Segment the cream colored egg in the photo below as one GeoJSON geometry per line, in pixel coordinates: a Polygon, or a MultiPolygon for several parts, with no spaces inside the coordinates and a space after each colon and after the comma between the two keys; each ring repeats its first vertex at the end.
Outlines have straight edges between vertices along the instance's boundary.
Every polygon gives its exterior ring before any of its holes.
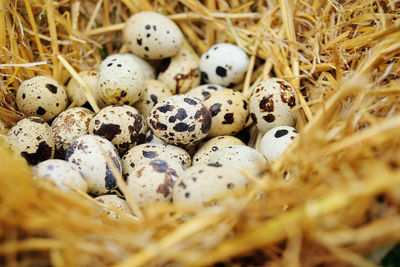
{"type": "MultiPolygon", "coordinates": [[[[77,81],[77,80],[72,77],[68,84],[66,88],[67,95],[69,100],[74,103],[78,107],[83,105],[88,102],[84,93],[84,89],[77,81]]],[[[91,90],[91,92],[97,104],[101,108],[107,105],[102,99],[97,89],[98,71],[94,70],[90,70],[86,71],[79,72],[80,77],[85,81],[91,90]]]]}
{"type": "Polygon", "coordinates": [[[217,84],[204,84],[191,89],[185,93],[185,94],[193,96],[198,98],[202,100],[203,101],[212,93],[216,91],[224,88],[224,87],[217,84]]]}
{"type": "Polygon", "coordinates": [[[146,143],[131,148],[122,158],[123,177],[127,177],[131,171],[141,163],[146,161],[150,161],[155,159],[159,159],[167,161],[175,161],[181,164],[186,167],[190,167],[191,163],[191,158],[188,152],[181,148],[173,145],[161,144],[150,144],[146,143]]]}
{"type": "Polygon", "coordinates": [[[249,116],[248,102],[241,92],[238,92],[231,89],[220,89],[210,94],[203,102],[206,107],[210,110],[212,118],[212,125],[208,136],[211,137],[225,135],[233,135],[237,133],[243,129],[249,116]]]}
{"type": "Polygon", "coordinates": [[[173,187],[176,181],[183,172],[184,170],[183,166],[179,163],[174,161],[169,161],[158,159],[147,161],[142,163],[129,173],[127,180],[127,184],[129,192],[140,206],[144,206],[156,202],[167,202],[171,201],[173,187]]]}
{"type": "Polygon", "coordinates": [[[185,93],[191,89],[198,86],[200,83],[199,60],[197,56],[192,51],[185,47],[183,47],[179,50],[178,54],[171,58],[170,64],[166,70],[162,72],[158,75],[158,80],[166,85],[170,90],[172,94],[181,94],[185,93]]]}
{"type": "Polygon", "coordinates": [[[257,127],[260,132],[264,133],[275,127],[284,125],[291,126],[295,126],[295,114],[292,108],[297,104],[297,96],[292,86],[285,80],[277,78],[273,78],[264,80],[255,85],[250,98],[249,108],[251,116],[257,127]]]}
{"type": "Polygon", "coordinates": [[[68,101],[66,91],[57,81],[52,78],[44,76],[36,76],[32,78],[24,81],[17,90],[16,101],[19,110],[27,116],[37,116],[47,121],[49,121],[55,117],[66,108],[68,101]]]}
{"type": "Polygon", "coordinates": [[[260,145],[260,151],[270,162],[277,160],[283,153],[292,142],[295,137],[296,137],[298,133],[296,129],[290,126],[279,126],[272,129],[265,133],[261,140],[260,145]]]}
{"type": "Polygon", "coordinates": [[[66,160],[76,165],[84,176],[88,184],[88,191],[95,195],[101,195],[106,193],[115,188],[117,185],[116,179],[112,171],[112,164],[115,166],[116,175],[122,175],[121,161],[117,151],[113,145],[106,139],[95,135],[85,135],[76,139],[67,150],[66,155],[66,160]]]}
{"type": "Polygon", "coordinates": [[[46,160],[54,158],[55,143],[50,126],[42,119],[38,117],[27,117],[22,119],[14,126],[9,130],[6,136],[6,139],[14,153],[21,155],[29,164],[34,165],[46,160]]]}
{"type": "Polygon", "coordinates": [[[251,182],[239,172],[233,168],[219,164],[198,164],[186,170],[176,182],[174,187],[173,196],[173,202],[177,205],[202,205],[218,197],[232,189],[237,188],[243,188],[251,182]]]}
{"type": "Polygon", "coordinates": [[[68,109],[59,114],[53,121],[51,125],[51,129],[55,140],[56,157],[60,158],[64,158],[67,150],[73,141],[79,137],[84,135],[88,133],[89,122],[93,118],[94,114],[93,112],[86,108],[80,107],[73,107],[75,108],[68,109]]]}
{"type": "Polygon", "coordinates": [[[237,170],[245,169],[253,174],[253,175],[258,176],[266,165],[267,161],[261,153],[254,149],[250,147],[241,145],[232,145],[223,148],[214,153],[210,158],[209,163],[215,163],[222,164],[228,166],[237,170]]]}
{"type": "MultiPolygon", "coordinates": [[[[107,206],[117,209],[123,213],[127,214],[128,216],[133,214],[128,204],[125,200],[120,197],[116,195],[111,195],[109,194],[107,195],[100,196],[95,198],[95,200],[107,206]]],[[[115,220],[120,220],[120,215],[113,211],[104,208],[100,208],[100,212],[105,215],[108,219],[115,220]]]]}
{"type": "Polygon", "coordinates": [[[136,61],[132,59],[132,55],[128,54],[117,54],[106,57],[101,64],[97,85],[97,89],[103,101],[109,105],[116,104],[132,105],[139,100],[143,92],[145,81],[141,66],[136,61]]]}
{"type": "Polygon", "coordinates": [[[112,105],[113,106],[108,106],[99,111],[92,119],[89,124],[89,133],[92,134],[102,136],[111,142],[117,149],[120,154],[125,153],[128,149],[137,144],[144,143],[147,130],[147,125],[142,115],[133,107],[125,105],[120,106],[112,105]]]}
{"type": "Polygon", "coordinates": [[[194,155],[193,158],[193,165],[202,164],[207,164],[214,153],[225,147],[235,145],[245,145],[241,140],[233,136],[218,136],[209,140],[200,147],[194,155]]]}
{"type": "Polygon", "coordinates": [[[157,137],[168,143],[184,147],[191,147],[206,137],[211,127],[211,115],[209,111],[198,98],[185,95],[173,95],[154,106],[148,118],[148,125],[157,137]]]}
{"type": "Polygon", "coordinates": [[[202,79],[207,83],[214,83],[229,87],[242,81],[249,65],[249,59],[246,53],[236,45],[225,43],[214,44],[206,53],[201,56],[200,63],[200,68],[202,79]]]}
{"type": "Polygon", "coordinates": [[[87,191],[87,183],[85,179],[82,174],[76,166],[66,161],[58,159],[51,159],[42,162],[36,165],[32,170],[35,178],[40,179],[46,179],[51,180],[55,184],[57,188],[65,192],[70,192],[76,189],[86,193],[87,191]]]}
{"type": "Polygon", "coordinates": [[[183,36],[178,26],[171,20],[167,17],[159,13],[145,11],[147,12],[139,12],[131,16],[126,22],[123,31],[123,39],[133,54],[145,59],[161,59],[171,57],[177,54],[183,43],[183,36]]]}
{"type": "Polygon", "coordinates": [[[145,83],[145,90],[144,90],[140,100],[133,105],[138,109],[138,111],[145,117],[143,118],[147,118],[151,110],[154,106],[154,105],[163,100],[171,96],[172,96],[172,94],[168,88],[162,83],[156,80],[146,80],[145,83]]]}

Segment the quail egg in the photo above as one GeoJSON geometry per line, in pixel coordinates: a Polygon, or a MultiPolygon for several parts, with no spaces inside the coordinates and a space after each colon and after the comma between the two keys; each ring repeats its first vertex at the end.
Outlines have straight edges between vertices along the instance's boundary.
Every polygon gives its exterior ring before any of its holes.
{"type": "Polygon", "coordinates": [[[212,93],[216,91],[224,88],[224,87],[217,84],[204,84],[191,89],[184,94],[188,95],[193,96],[198,98],[203,101],[212,93]]]}
{"type": "Polygon", "coordinates": [[[17,90],[16,98],[16,102],[19,110],[27,116],[37,116],[47,121],[50,121],[66,108],[68,101],[65,89],[55,80],[49,77],[43,76],[36,76],[32,78],[24,81],[17,90]]]}
{"type": "MultiPolygon", "coordinates": [[[[120,197],[116,195],[106,194],[108,195],[104,195],[96,197],[95,200],[101,203],[111,207],[115,208],[128,215],[132,214],[131,210],[128,204],[125,200],[120,197]]],[[[105,213],[105,215],[108,219],[115,220],[120,220],[120,215],[113,211],[105,209],[106,208],[101,208],[100,211],[105,213]]]]}
{"type": "Polygon", "coordinates": [[[35,165],[43,161],[54,158],[55,144],[54,137],[53,137],[50,126],[42,119],[38,117],[27,117],[22,119],[8,131],[6,139],[14,153],[19,154],[31,165],[35,165]]]}
{"type": "Polygon", "coordinates": [[[295,137],[296,137],[298,133],[296,129],[290,126],[279,126],[273,128],[266,133],[264,135],[261,140],[260,145],[260,151],[268,160],[272,162],[278,159],[292,142],[295,137]]]}

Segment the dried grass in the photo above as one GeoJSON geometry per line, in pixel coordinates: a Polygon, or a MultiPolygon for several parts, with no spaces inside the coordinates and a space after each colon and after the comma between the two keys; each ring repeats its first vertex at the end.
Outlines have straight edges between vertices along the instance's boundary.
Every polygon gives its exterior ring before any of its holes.
{"type": "Polygon", "coordinates": [[[22,81],[37,75],[51,75],[63,83],[80,71],[97,68],[103,55],[125,50],[120,37],[123,24],[131,13],[143,10],[155,10],[170,16],[181,28],[191,46],[200,54],[214,43],[225,41],[237,43],[252,55],[248,74],[244,83],[236,88],[249,92],[254,81],[273,76],[287,78],[301,95],[298,109],[298,124],[301,134],[280,160],[267,166],[262,180],[246,192],[236,192],[236,200],[201,209],[182,208],[159,204],[144,208],[139,220],[124,216],[120,222],[101,223],[96,205],[84,195],[62,193],[32,181],[28,168],[2,145],[0,167],[0,264],[6,266],[132,266],[187,265],[202,266],[231,261],[233,265],[258,265],[275,266],[376,266],[377,251],[389,248],[400,240],[400,100],[400,3],[396,1],[355,0],[351,1],[281,0],[277,1],[207,0],[202,2],[189,0],[165,0],[147,1],[115,0],[89,1],[12,0],[0,2],[0,75],[1,97],[0,118],[10,127],[22,117],[15,107],[15,92],[22,81]]]}

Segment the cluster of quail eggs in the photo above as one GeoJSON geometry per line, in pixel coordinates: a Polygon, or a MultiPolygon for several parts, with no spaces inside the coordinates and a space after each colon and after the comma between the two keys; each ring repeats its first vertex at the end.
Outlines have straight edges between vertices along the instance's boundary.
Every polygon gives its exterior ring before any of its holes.
{"type": "MultiPolygon", "coordinates": [[[[229,190],[246,187],[252,181],[241,170],[245,169],[254,176],[259,176],[267,162],[276,161],[296,136],[294,107],[297,102],[297,97],[291,85],[285,80],[273,78],[256,83],[249,99],[242,92],[230,88],[243,81],[250,59],[238,46],[226,43],[216,44],[200,57],[184,43],[184,38],[178,26],[165,16],[154,12],[140,12],[130,17],[123,31],[123,37],[132,54],[116,54],[106,57],[97,70],[82,71],[80,75],[90,88],[93,96],[101,110],[95,113],[90,109],[80,84],[72,78],[66,87],[49,77],[37,76],[23,82],[17,91],[16,100],[18,108],[26,116],[8,131],[7,139],[13,151],[24,158],[32,167],[35,178],[51,180],[61,191],[84,191],[104,204],[130,213],[129,207],[118,191],[118,176],[126,181],[128,190],[140,207],[156,202],[172,202],[177,205],[203,205],[229,190]],[[247,129],[253,124],[263,136],[257,151],[235,135],[247,129]],[[154,66],[165,66],[161,71],[154,66]]],[[[115,219],[119,215],[110,211],[108,215],[115,219]]]]}

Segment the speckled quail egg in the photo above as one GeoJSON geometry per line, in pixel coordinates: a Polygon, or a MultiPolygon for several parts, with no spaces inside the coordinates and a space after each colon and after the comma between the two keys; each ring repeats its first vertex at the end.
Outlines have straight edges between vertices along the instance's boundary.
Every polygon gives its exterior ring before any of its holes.
{"type": "Polygon", "coordinates": [[[122,175],[122,170],[121,161],[117,151],[113,145],[106,139],[95,135],[85,135],[76,139],[67,150],[66,155],[66,160],[76,165],[84,176],[88,184],[88,191],[95,195],[100,195],[106,193],[117,186],[116,179],[112,172],[111,166],[107,162],[107,156],[110,162],[114,165],[118,175],[122,175]]]}
{"type": "Polygon", "coordinates": [[[217,84],[204,84],[191,89],[184,94],[192,96],[199,98],[203,101],[212,93],[216,91],[224,88],[224,87],[217,84]]]}
{"type": "Polygon", "coordinates": [[[225,147],[235,145],[245,145],[241,140],[235,137],[227,135],[228,136],[218,136],[213,138],[209,140],[200,147],[194,155],[193,158],[193,165],[205,163],[206,164],[208,163],[212,155],[216,152],[225,147]]]}
{"type": "Polygon", "coordinates": [[[97,89],[104,102],[110,105],[113,104],[119,104],[132,105],[139,100],[144,89],[144,84],[145,82],[141,67],[135,60],[133,60],[130,54],[116,54],[106,57],[101,64],[97,85],[97,89]]]}
{"type": "Polygon", "coordinates": [[[260,132],[264,133],[276,126],[280,126],[284,125],[293,126],[295,125],[295,114],[291,109],[296,105],[297,97],[293,88],[287,81],[277,78],[272,78],[266,80],[260,81],[253,89],[250,99],[249,107],[251,116],[257,127],[260,132]]]}
{"type": "Polygon", "coordinates": [[[75,139],[88,133],[88,129],[89,123],[92,118],[95,114],[87,108],[79,107],[73,107],[75,108],[68,109],[59,114],[53,121],[51,125],[51,129],[55,140],[56,157],[60,158],[64,158],[67,150],[71,144],[75,139]]]}
{"type": "Polygon", "coordinates": [[[145,80],[149,80],[157,78],[156,77],[156,71],[155,69],[150,63],[143,59],[133,54],[126,54],[130,56],[131,56],[134,61],[139,64],[142,70],[142,73],[145,80]]]}
{"type": "Polygon", "coordinates": [[[17,90],[16,98],[16,102],[19,110],[27,116],[37,116],[47,121],[49,121],[55,117],[66,108],[68,101],[65,89],[55,80],[49,77],[43,76],[36,76],[23,82],[17,90]]]}
{"type": "Polygon", "coordinates": [[[211,115],[209,111],[198,98],[185,95],[174,95],[160,102],[154,106],[148,118],[148,125],[157,137],[168,143],[184,147],[189,147],[195,145],[197,142],[206,137],[210,130],[211,126],[211,115]]]}
{"type": "Polygon", "coordinates": [[[232,145],[223,148],[214,153],[210,158],[209,163],[218,163],[239,170],[243,168],[246,169],[256,176],[261,172],[267,161],[261,153],[254,149],[250,147],[241,145],[232,145]]]}
{"type": "Polygon", "coordinates": [[[184,168],[180,163],[173,161],[169,161],[158,159],[143,162],[131,171],[127,179],[127,186],[129,191],[141,207],[155,202],[168,202],[171,200],[173,187],[176,181],[183,172],[184,168]]]}
{"type": "Polygon", "coordinates": [[[191,163],[191,158],[188,152],[181,148],[173,145],[155,144],[142,144],[131,148],[130,150],[126,152],[122,158],[123,177],[127,177],[130,172],[138,165],[143,162],[152,160],[156,159],[160,159],[168,161],[175,161],[185,166],[186,167],[190,167],[191,163]]]}
{"type": "Polygon", "coordinates": [[[260,145],[260,151],[269,161],[273,161],[277,160],[286,149],[292,142],[294,138],[298,135],[296,129],[290,126],[279,126],[272,129],[265,133],[261,140],[260,145]]]}
{"type": "MultiPolygon", "coordinates": [[[[81,77],[87,84],[91,90],[91,92],[97,104],[101,108],[107,105],[102,99],[97,89],[98,71],[96,70],[90,70],[88,71],[83,71],[79,73],[81,77]]],[[[72,78],[69,82],[67,88],[66,86],[66,91],[70,102],[74,102],[75,106],[81,106],[88,102],[87,101],[84,91],[83,87],[78,83],[76,79],[72,78]]]]}
{"type": "Polygon", "coordinates": [[[229,43],[220,43],[214,45],[205,53],[200,57],[200,68],[202,79],[207,83],[214,83],[229,87],[242,81],[249,65],[249,59],[245,52],[237,46],[229,43]]]}
{"type": "Polygon", "coordinates": [[[157,144],[167,144],[167,143],[156,136],[154,134],[151,130],[149,130],[146,135],[146,143],[157,144]]]}
{"type": "Polygon", "coordinates": [[[41,162],[54,157],[55,145],[54,137],[53,137],[50,126],[42,119],[38,117],[27,117],[22,119],[8,131],[6,139],[14,153],[19,154],[30,164],[35,165],[41,162]]]}
{"type": "Polygon", "coordinates": [[[155,12],[149,12],[139,12],[131,16],[126,22],[123,31],[123,39],[133,53],[145,59],[161,59],[171,57],[177,54],[183,43],[183,36],[178,26],[166,16],[155,12]]]}
{"type": "Polygon", "coordinates": [[[154,106],[156,104],[160,101],[161,101],[171,96],[172,96],[172,94],[168,88],[162,83],[156,80],[146,80],[145,83],[145,89],[139,101],[136,102],[134,106],[144,117],[145,118],[147,118],[151,110],[154,106]]]}
{"type": "Polygon", "coordinates": [[[212,124],[211,129],[208,136],[211,137],[223,135],[232,135],[242,130],[244,127],[249,116],[248,103],[246,99],[241,92],[234,91],[231,89],[222,89],[214,92],[209,95],[203,102],[206,107],[210,110],[212,118],[212,124]]]}
{"type": "Polygon", "coordinates": [[[185,47],[183,47],[179,50],[178,54],[171,58],[170,63],[167,69],[158,75],[158,80],[166,85],[170,90],[174,94],[181,94],[185,93],[192,88],[197,87],[200,83],[199,59],[191,50],[185,47]]]}
{"type": "Polygon", "coordinates": [[[63,160],[57,159],[51,159],[42,162],[33,167],[32,170],[35,178],[42,178],[50,180],[55,184],[57,188],[65,192],[69,192],[74,190],[75,188],[83,192],[87,192],[87,183],[82,174],[77,167],[73,164],[63,160]]]}
{"type": "MultiPolygon", "coordinates": [[[[96,197],[95,200],[103,204],[116,209],[128,215],[132,215],[132,212],[128,204],[125,200],[120,197],[116,195],[106,194],[108,195],[104,195],[96,197]]],[[[105,215],[108,219],[115,220],[120,220],[120,215],[115,212],[114,211],[103,208],[101,208],[100,211],[105,213],[105,215]]]]}
{"type": "Polygon", "coordinates": [[[92,119],[89,124],[89,133],[92,134],[101,136],[107,139],[117,148],[118,152],[122,154],[128,150],[128,149],[137,144],[144,143],[147,130],[147,125],[142,115],[133,107],[125,105],[120,106],[112,105],[113,106],[108,106],[100,110],[92,119]]]}
{"type": "Polygon", "coordinates": [[[230,167],[219,164],[198,164],[187,169],[176,182],[173,191],[173,203],[179,205],[200,205],[210,201],[231,189],[236,188],[242,188],[251,182],[247,178],[238,171],[230,167]]]}

